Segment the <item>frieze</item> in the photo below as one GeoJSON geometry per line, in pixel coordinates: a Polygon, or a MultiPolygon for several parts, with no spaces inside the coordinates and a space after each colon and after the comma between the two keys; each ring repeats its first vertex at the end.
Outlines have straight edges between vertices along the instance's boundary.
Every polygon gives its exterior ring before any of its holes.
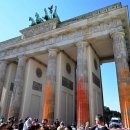
{"type": "Polygon", "coordinates": [[[78,31],[68,33],[63,35],[62,34],[62,39],[63,41],[76,38],[77,37],[79,37],[83,35],[84,30],[80,30],[77,32],[78,31]]]}
{"type": "Polygon", "coordinates": [[[114,28],[121,27],[122,27],[122,21],[117,19],[115,19],[115,20],[107,22],[96,24],[98,25],[91,26],[87,28],[85,32],[88,34],[90,34],[103,31],[107,31],[108,29],[108,31],[114,28]]]}
{"type": "Polygon", "coordinates": [[[28,51],[30,51],[34,49],[40,48],[41,47],[46,46],[50,44],[52,44],[52,40],[50,39],[47,40],[38,42],[34,42],[26,45],[24,46],[18,47],[11,49],[6,50],[0,53],[0,58],[3,58],[5,56],[12,56],[10,55],[15,56],[20,54],[18,53],[22,54],[28,51]]]}
{"type": "MultiPolygon", "coordinates": [[[[54,38],[54,41],[57,42],[56,40],[58,40],[58,43],[61,39],[63,40],[67,40],[67,39],[72,37],[73,38],[80,36],[86,33],[88,34],[95,33],[101,31],[103,31],[109,29],[113,29],[115,27],[117,29],[116,27],[118,26],[118,28],[121,27],[122,23],[121,20],[116,20],[116,19],[111,22],[101,23],[100,25],[100,23],[97,25],[93,25],[87,26],[81,29],[76,28],[79,30],[77,31],[69,32],[65,34],[60,33],[60,34],[55,37],[57,38],[54,38]]],[[[9,42],[11,43],[7,45],[4,44],[0,45],[0,51],[5,50],[6,46],[8,47],[6,48],[11,48],[12,46],[17,47],[19,45],[23,45],[24,47],[24,41],[27,39],[21,39],[23,43],[18,44],[20,43],[19,42],[13,43],[9,42]]],[[[115,30],[111,30],[112,33],[112,31],[114,32],[115,30]]],[[[44,40],[47,41],[48,43],[48,40],[44,40]]]]}
{"type": "Polygon", "coordinates": [[[0,43],[1,45],[0,46],[6,46],[8,44],[13,44],[18,42],[22,40],[21,37],[22,36],[19,36],[14,38],[1,42],[0,43]]]}
{"type": "MultiPolygon", "coordinates": [[[[42,47],[46,48],[47,47],[51,47],[49,46],[53,47],[60,46],[57,44],[62,44],[62,42],[64,42],[68,40],[75,39],[75,40],[79,37],[83,37],[83,36],[87,38],[87,35],[92,35],[90,34],[96,35],[94,34],[98,32],[102,32],[106,31],[108,33],[115,31],[122,30],[122,25],[121,27],[122,23],[121,20],[116,19],[105,23],[100,23],[97,25],[92,26],[91,24],[91,26],[87,26],[83,28],[78,29],[78,31],[74,30],[70,30],[73,32],[69,32],[65,34],[59,33],[61,34],[54,36],[56,37],[51,37],[48,39],[43,39],[40,41],[27,43],[22,45],[20,42],[20,46],[18,42],[13,48],[7,46],[4,48],[1,48],[0,57],[0,59],[3,59],[5,55],[6,57],[9,56],[10,58],[10,55],[16,55],[27,52],[31,50],[33,51],[34,50],[42,47]],[[9,50],[7,49],[6,48],[9,48],[9,50]],[[2,52],[7,52],[5,53],[2,52]]],[[[39,51],[38,49],[37,51],[39,51]]]]}

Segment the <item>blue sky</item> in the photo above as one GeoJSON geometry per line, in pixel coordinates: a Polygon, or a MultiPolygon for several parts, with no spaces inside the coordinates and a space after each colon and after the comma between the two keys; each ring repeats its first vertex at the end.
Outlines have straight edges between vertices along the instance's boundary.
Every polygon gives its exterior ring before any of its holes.
{"type": "MultiPolygon", "coordinates": [[[[44,8],[46,8],[53,4],[53,5],[57,5],[58,9],[57,11],[61,21],[62,21],[81,15],[91,11],[93,11],[104,7],[118,2],[121,2],[123,6],[129,6],[130,9],[130,1],[128,0],[1,0],[0,3],[0,42],[20,35],[19,30],[26,28],[31,24],[28,20],[30,16],[34,18],[35,12],[38,12],[42,18],[44,15],[44,8]]],[[[105,64],[101,65],[102,71],[103,93],[104,91],[104,103],[105,105],[110,107],[111,109],[120,111],[119,105],[119,101],[117,89],[117,81],[116,77],[115,64],[113,63],[107,63],[109,64],[105,64]]]]}

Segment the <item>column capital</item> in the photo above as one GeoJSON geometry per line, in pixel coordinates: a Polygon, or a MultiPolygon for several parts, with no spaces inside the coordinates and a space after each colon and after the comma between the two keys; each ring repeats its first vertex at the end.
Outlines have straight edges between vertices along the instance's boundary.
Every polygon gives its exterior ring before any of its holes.
{"type": "Polygon", "coordinates": [[[54,56],[56,56],[58,51],[58,49],[56,48],[50,48],[52,49],[48,49],[49,55],[54,56]]]}
{"type": "Polygon", "coordinates": [[[126,36],[125,35],[125,33],[123,32],[112,32],[114,33],[110,33],[110,35],[112,38],[121,36],[122,37],[126,36]]]}
{"type": "Polygon", "coordinates": [[[87,46],[90,44],[86,41],[80,41],[76,43],[77,48],[79,46],[84,46],[82,47],[87,46]]]}
{"type": "Polygon", "coordinates": [[[0,61],[0,64],[8,64],[9,62],[4,60],[2,61],[0,61]]]}
{"type": "Polygon", "coordinates": [[[28,57],[24,55],[20,55],[16,58],[18,58],[18,60],[23,59],[27,60],[28,58],[28,57]]]}

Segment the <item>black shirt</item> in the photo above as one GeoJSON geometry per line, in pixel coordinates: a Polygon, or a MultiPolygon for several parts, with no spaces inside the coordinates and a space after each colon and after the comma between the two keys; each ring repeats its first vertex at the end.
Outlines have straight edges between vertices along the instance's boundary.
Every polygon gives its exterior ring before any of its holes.
{"type": "Polygon", "coordinates": [[[18,126],[18,130],[23,130],[23,127],[24,123],[20,123],[18,126]]]}
{"type": "Polygon", "coordinates": [[[110,130],[105,126],[101,128],[96,127],[95,130],[110,130]]]}

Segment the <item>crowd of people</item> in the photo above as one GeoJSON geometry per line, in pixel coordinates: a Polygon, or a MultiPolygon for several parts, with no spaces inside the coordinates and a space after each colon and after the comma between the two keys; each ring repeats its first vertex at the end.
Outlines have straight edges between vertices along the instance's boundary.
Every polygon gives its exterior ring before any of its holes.
{"type": "Polygon", "coordinates": [[[56,120],[52,125],[48,124],[48,120],[47,119],[43,119],[41,123],[37,120],[39,119],[33,119],[30,117],[27,118],[23,121],[21,118],[18,123],[16,123],[16,119],[13,117],[9,118],[5,123],[3,119],[0,120],[0,130],[105,130],[112,129],[105,126],[104,120],[102,115],[98,114],[97,116],[96,114],[95,121],[95,126],[91,127],[89,126],[89,122],[87,122],[83,124],[80,126],[76,126],[76,123],[72,123],[72,125],[70,126],[65,126],[64,122],[62,121],[60,122],[57,118],[56,120]]]}

